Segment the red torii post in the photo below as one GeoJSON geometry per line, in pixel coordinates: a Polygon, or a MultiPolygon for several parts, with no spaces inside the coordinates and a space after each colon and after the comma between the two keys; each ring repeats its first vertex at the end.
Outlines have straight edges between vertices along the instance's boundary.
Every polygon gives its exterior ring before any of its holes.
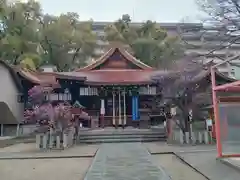
{"type": "MultiPolygon", "coordinates": [[[[220,122],[219,115],[218,101],[216,92],[219,91],[231,91],[240,92],[240,86],[239,88],[240,82],[240,81],[237,81],[232,83],[228,83],[223,85],[217,86],[216,83],[215,71],[217,67],[223,64],[240,57],[240,55],[237,55],[226,60],[211,67],[211,75],[212,93],[212,97],[214,113],[215,125],[216,134],[217,152],[217,156],[219,157],[223,157],[222,147],[221,138],[220,122]]],[[[228,157],[231,156],[240,156],[240,155],[227,155],[228,157]]]]}

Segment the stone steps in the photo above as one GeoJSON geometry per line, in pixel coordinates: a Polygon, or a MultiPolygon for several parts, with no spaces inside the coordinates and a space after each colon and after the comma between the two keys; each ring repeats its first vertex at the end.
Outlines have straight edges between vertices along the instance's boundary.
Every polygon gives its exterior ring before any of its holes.
{"type": "Polygon", "coordinates": [[[166,140],[166,136],[165,132],[161,130],[159,133],[159,131],[145,130],[110,130],[112,131],[106,130],[102,130],[96,131],[92,130],[94,131],[82,132],[80,133],[79,138],[79,142],[82,143],[111,143],[130,142],[145,142],[160,141],[164,141],[166,140]]]}
{"type": "Polygon", "coordinates": [[[111,138],[105,139],[84,139],[84,140],[82,139],[78,142],[83,143],[89,144],[106,143],[115,143],[132,142],[151,142],[164,141],[167,139],[164,137],[162,138],[128,138],[124,139],[120,138],[115,138],[109,139],[111,138]]]}
{"type": "Polygon", "coordinates": [[[108,132],[110,133],[106,132],[97,132],[93,133],[89,132],[90,133],[81,133],[79,134],[83,137],[88,136],[110,136],[108,135],[117,136],[133,136],[137,135],[146,136],[150,135],[148,136],[155,135],[163,135],[166,133],[164,132],[108,132]]]}
{"type": "Polygon", "coordinates": [[[141,139],[148,138],[160,138],[165,137],[165,134],[160,134],[161,133],[157,134],[150,134],[146,135],[138,134],[126,134],[120,135],[118,134],[114,135],[116,134],[108,135],[102,135],[96,136],[96,135],[94,136],[90,135],[80,136],[79,138],[80,140],[95,139],[120,139],[135,138],[143,138],[141,139]]]}

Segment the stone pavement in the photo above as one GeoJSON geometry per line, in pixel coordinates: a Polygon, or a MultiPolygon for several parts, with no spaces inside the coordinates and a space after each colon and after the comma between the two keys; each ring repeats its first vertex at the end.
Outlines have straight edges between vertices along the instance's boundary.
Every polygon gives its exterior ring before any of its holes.
{"type": "Polygon", "coordinates": [[[202,152],[198,152],[176,153],[178,157],[179,157],[197,170],[199,171],[211,180],[239,180],[240,178],[240,172],[233,168],[224,164],[218,160],[216,160],[217,155],[215,151],[204,151],[202,152]]]}
{"type": "Polygon", "coordinates": [[[240,178],[240,172],[233,168],[225,164],[224,164],[218,160],[216,160],[217,155],[216,150],[216,146],[214,145],[203,145],[191,146],[185,145],[181,146],[175,145],[170,145],[166,143],[162,142],[158,142],[160,143],[144,143],[144,145],[152,155],[156,157],[155,159],[159,158],[158,155],[161,154],[172,152],[179,158],[185,162],[193,168],[202,174],[208,179],[215,180],[239,180],[240,178]]]}
{"type": "Polygon", "coordinates": [[[221,162],[229,166],[234,168],[239,171],[240,171],[240,157],[231,157],[229,158],[225,158],[219,159],[221,162]]]}
{"type": "Polygon", "coordinates": [[[160,168],[153,164],[151,160],[151,156],[148,152],[146,148],[140,143],[119,143],[117,144],[102,144],[96,155],[96,156],[84,180],[143,180],[170,180],[170,177],[160,168]]]}
{"type": "Polygon", "coordinates": [[[208,180],[206,177],[201,174],[197,172],[192,168],[186,164],[181,161],[176,155],[172,154],[155,154],[157,155],[153,155],[153,161],[156,165],[161,167],[171,176],[172,180],[208,180]]]}

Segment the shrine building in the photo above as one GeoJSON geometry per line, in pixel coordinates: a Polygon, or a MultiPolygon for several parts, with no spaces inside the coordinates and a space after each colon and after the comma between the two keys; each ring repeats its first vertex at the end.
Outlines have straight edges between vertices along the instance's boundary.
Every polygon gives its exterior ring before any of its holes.
{"type": "MultiPolygon", "coordinates": [[[[160,95],[157,84],[151,78],[156,74],[165,72],[157,70],[143,63],[134,57],[121,46],[112,46],[109,50],[98,59],[88,66],[78,69],[72,72],[40,72],[27,70],[16,67],[11,67],[2,61],[0,61],[0,73],[2,73],[2,99],[1,103],[4,114],[2,118],[0,131],[3,132],[3,124],[20,124],[23,119],[23,110],[28,108],[28,91],[35,85],[51,86],[55,90],[51,93],[47,94],[47,98],[54,102],[67,101],[73,105],[78,102],[85,107],[85,111],[91,116],[91,128],[101,127],[118,126],[124,127],[129,126],[147,128],[150,126],[150,120],[153,113],[152,103],[153,99],[160,95]]],[[[216,72],[217,81],[229,81],[228,78],[216,72]]],[[[201,78],[203,81],[210,78],[210,72],[206,72],[201,78]]],[[[153,116],[163,116],[160,111],[153,116]]]]}
{"type": "Polygon", "coordinates": [[[68,100],[73,104],[77,101],[85,107],[90,116],[98,122],[100,123],[94,126],[123,126],[139,126],[141,118],[143,120],[150,112],[152,110],[147,108],[149,97],[157,96],[157,86],[151,79],[155,69],[143,63],[135,58],[131,54],[121,47],[112,47],[109,50],[93,63],[85,67],[76,70],[72,72],[41,72],[19,71],[18,74],[20,77],[24,88],[23,99],[26,106],[27,98],[27,91],[36,84],[50,85],[54,87],[54,93],[49,95],[49,99],[56,101],[68,100]]]}

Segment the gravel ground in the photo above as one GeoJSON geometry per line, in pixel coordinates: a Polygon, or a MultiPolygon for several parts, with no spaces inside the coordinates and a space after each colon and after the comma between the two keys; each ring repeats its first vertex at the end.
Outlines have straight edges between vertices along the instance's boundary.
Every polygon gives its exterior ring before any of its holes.
{"type": "Polygon", "coordinates": [[[0,141],[0,148],[2,148],[13,145],[21,143],[26,143],[33,142],[35,139],[35,137],[30,135],[25,135],[27,136],[17,137],[9,137],[1,138],[0,141]]]}
{"type": "Polygon", "coordinates": [[[26,158],[30,157],[32,158],[37,157],[35,158],[47,157],[51,158],[58,157],[68,157],[91,156],[89,157],[94,156],[99,147],[99,145],[80,145],[74,146],[70,148],[63,150],[53,150],[45,151],[37,149],[36,150],[35,143],[26,143],[28,144],[23,143],[19,143],[14,145],[3,148],[0,148],[0,159],[3,158],[12,158],[17,157],[26,158]]]}
{"type": "Polygon", "coordinates": [[[92,160],[91,158],[79,158],[77,159],[71,158],[67,159],[53,159],[31,160],[1,160],[0,163],[0,170],[1,180],[83,180],[87,170],[91,164],[92,160]]]}
{"type": "Polygon", "coordinates": [[[0,148],[0,153],[5,152],[11,153],[16,152],[23,152],[34,151],[36,149],[35,145],[36,147],[35,143],[20,143],[12,145],[6,147],[0,148]]]}
{"type": "Polygon", "coordinates": [[[153,155],[153,161],[157,166],[161,167],[165,170],[167,174],[171,176],[172,180],[206,180],[206,178],[202,176],[202,175],[198,173],[193,169],[180,161],[175,155],[171,154],[165,154],[161,155],[153,155]]]}

